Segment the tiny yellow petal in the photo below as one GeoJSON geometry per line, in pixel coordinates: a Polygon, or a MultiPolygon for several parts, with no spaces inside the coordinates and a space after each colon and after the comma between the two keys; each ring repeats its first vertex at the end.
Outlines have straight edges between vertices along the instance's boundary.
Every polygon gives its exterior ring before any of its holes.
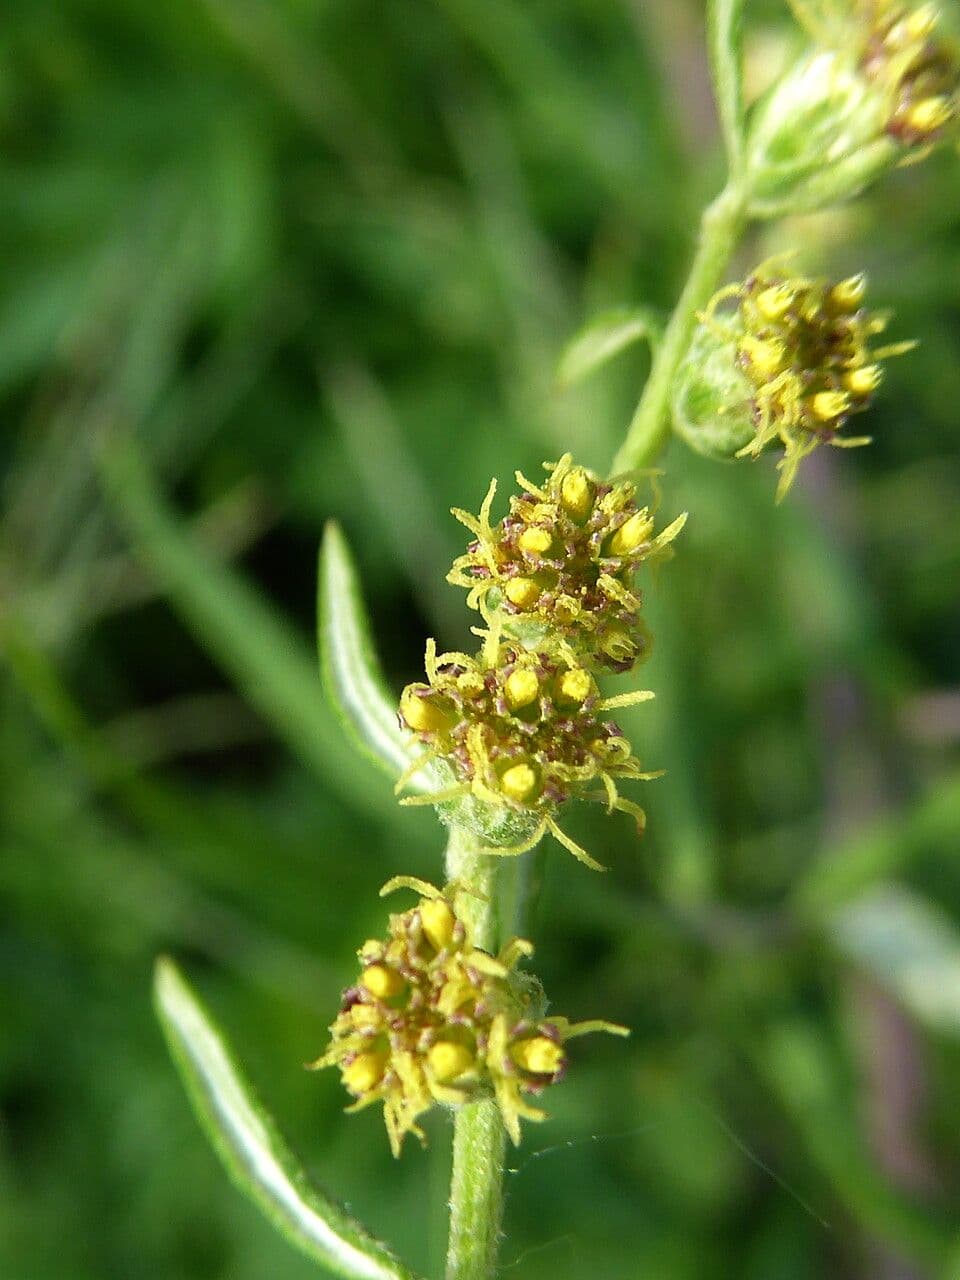
{"type": "Polygon", "coordinates": [[[839,418],[850,409],[850,398],[845,392],[835,391],[825,391],[814,394],[809,401],[811,411],[816,418],[824,422],[828,422],[839,418]]]}
{"type": "Polygon", "coordinates": [[[848,391],[857,396],[868,396],[876,390],[882,379],[882,370],[879,364],[869,364],[849,372],[844,379],[844,383],[848,391]]]}
{"type": "Polygon", "coordinates": [[[907,111],[905,121],[909,128],[920,134],[930,134],[947,125],[954,116],[954,107],[951,99],[943,95],[936,95],[921,100],[907,111]]]}
{"type": "Polygon", "coordinates": [[[610,540],[609,550],[612,555],[617,556],[628,554],[636,549],[643,543],[649,539],[654,527],[654,521],[646,511],[638,511],[631,516],[613,535],[610,540]]]}
{"type": "Polygon", "coordinates": [[[361,977],[361,985],[373,995],[379,999],[389,999],[399,994],[405,987],[405,981],[399,973],[385,965],[379,964],[367,966],[361,977]]]}
{"type": "Polygon", "coordinates": [[[539,782],[536,770],[529,763],[522,763],[509,767],[500,778],[501,791],[510,799],[521,804],[526,803],[535,798],[539,791],[539,782]]]}
{"type": "Polygon", "coordinates": [[[541,594],[541,590],[537,583],[532,579],[524,577],[517,577],[508,581],[504,589],[505,594],[510,603],[520,609],[526,610],[532,608],[541,594]]]}
{"type": "Polygon", "coordinates": [[[539,681],[535,673],[528,669],[516,669],[507,678],[504,684],[505,699],[512,710],[516,711],[533,703],[539,697],[540,689],[539,681]]]}
{"type": "Polygon", "coordinates": [[[830,289],[829,297],[834,306],[842,311],[853,312],[860,306],[865,296],[867,284],[866,275],[862,273],[858,273],[839,282],[830,289]]]}
{"type": "Polygon", "coordinates": [[[769,321],[775,321],[781,319],[794,303],[796,295],[794,290],[785,284],[779,284],[767,287],[757,296],[756,305],[762,316],[769,321]]]}
{"type": "Polygon", "coordinates": [[[563,1047],[545,1036],[536,1036],[518,1042],[510,1047],[510,1055],[514,1062],[525,1071],[540,1075],[554,1075],[564,1065],[565,1055],[563,1047]]]}
{"type": "Polygon", "coordinates": [[[452,1082],[474,1066],[474,1057],[466,1046],[441,1040],[428,1050],[428,1064],[435,1079],[442,1084],[452,1082]]]}

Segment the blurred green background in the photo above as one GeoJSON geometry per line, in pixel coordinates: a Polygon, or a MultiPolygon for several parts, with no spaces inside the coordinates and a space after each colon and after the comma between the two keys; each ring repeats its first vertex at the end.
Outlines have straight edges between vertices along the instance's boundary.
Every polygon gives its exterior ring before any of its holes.
{"type": "MultiPolygon", "coordinates": [[[[326,518],[341,520],[360,563],[384,663],[396,687],[420,674],[424,636],[465,645],[470,617],[443,575],[463,536],[446,509],[477,506],[488,483],[568,449],[605,470],[647,370],[643,352],[630,353],[577,393],[558,393],[553,369],[564,340],[597,309],[630,301],[668,308],[682,278],[698,211],[722,179],[698,3],[670,0],[34,0],[7,6],[0,34],[0,911],[0,1275],[5,1280],[296,1280],[312,1271],[231,1189],[190,1114],[149,1009],[151,961],[164,950],[184,963],[309,1169],[415,1266],[436,1275],[443,1248],[449,1123],[435,1117],[430,1149],[393,1162],[377,1115],[344,1118],[336,1074],[308,1075],[363,937],[383,927],[379,885],[397,871],[438,878],[442,837],[431,814],[396,809],[388,783],[350,756],[321,699],[312,640],[317,541],[326,518]]],[[[773,508],[773,464],[714,466],[674,446],[665,458],[664,513],[692,512],[675,559],[647,589],[658,649],[642,676],[658,699],[628,717],[641,756],[669,774],[643,788],[650,834],[638,845],[627,819],[574,814],[570,827],[612,870],[601,878],[551,847],[536,928],[539,970],[559,1012],[628,1022],[632,1040],[588,1043],[511,1164],[503,1276],[693,1280],[960,1278],[960,683],[960,461],[960,161],[950,152],[894,175],[858,205],[755,236],[739,266],[791,243],[812,271],[870,271],[873,304],[897,309],[892,337],[918,336],[921,348],[890,367],[866,451],[819,450],[785,507],[773,508]]],[[[768,77],[790,20],[776,3],[751,5],[750,75],[768,77]]]]}

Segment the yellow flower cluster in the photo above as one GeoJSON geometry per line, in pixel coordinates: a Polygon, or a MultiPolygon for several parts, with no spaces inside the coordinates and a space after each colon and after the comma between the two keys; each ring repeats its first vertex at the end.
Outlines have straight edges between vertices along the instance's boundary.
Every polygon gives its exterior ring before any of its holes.
{"type": "Polygon", "coordinates": [[[870,437],[842,435],[849,418],[867,409],[882,378],[881,360],[912,349],[912,341],[872,348],[871,340],[884,331],[890,317],[863,307],[867,280],[861,275],[835,282],[786,276],[769,263],[760,266],[746,281],[725,287],[711,301],[702,320],[709,327],[713,324],[725,341],[732,329],[735,336],[737,362],[750,387],[753,436],[735,455],[756,457],[778,440],[784,448],[777,498],[781,500],[792,484],[801,461],[823,442],[848,449],[870,443],[870,437]],[[719,305],[731,297],[739,303],[732,325],[721,324],[715,315],[719,305]]]}
{"type": "Polygon", "coordinates": [[[539,486],[517,472],[521,493],[510,498],[508,515],[495,525],[489,518],[497,484],[493,480],[477,517],[456,508],[453,513],[475,536],[466,553],[455,561],[447,581],[468,588],[468,605],[481,611],[488,623],[496,613],[505,632],[528,645],[547,644],[588,669],[628,670],[650,653],[650,636],[640,614],[641,600],[633,579],[641,563],[663,559],[687,518],[682,515],[657,534],[652,510],[636,503],[636,486],[631,480],[602,481],[565,455],[555,464],[544,464],[549,478],[539,486]]]}
{"type": "MultiPolygon", "coordinates": [[[[429,684],[409,684],[401,697],[400,712],[403,722],[415,733],[430,757],[441,757],[453,770],[455,781],[447,790],[423,797],[413,797],[405,803],[448,803],[470,794],[482,803],[531,815],[531,834],[518,843],[490,851],[516,855],[534,846],[547,830],[579,859],[596,870],[601,866],[559,828],[552,814],[571,797],[596,800],[633,815],[642,831],[644,811],[618,794],[616,779],[647,779],[659,775],[644,772],[618,726],[603,714],[619,707],[648,700],[653,694],[640,691],[603,699],[592,674],[552,652],[503,643],[491,649],[489,644],[477,659],[461,652],[437,654],[433,640],[427,645],[426,666],[429,684]]],[[[423,756],[410,769],[411,774],[422,768],[423,756]]]]}
{"type": "Polygon", "coordinates": [[[599,1020],[574,1024],[561,1017],[544,1017],[546,1003],[536,978],[515,972],[516,961],[533,953],[530,943],[514,938],[495,957],[472,945],[467,926],[457,913],[455,884],[442,893],[423,881],[399,877],[385,885],[382,894],[404,886],[421,894],[417,907],[390,917],[388,938],[367,941],[359,950],[359,980],[344,992],[327,1051],[311,1067],[338,1066],[343,1084],[354,1098],[350,1113],[381,1102],[392,1151],[398,1157],[407,1132],[425,1140],[417,1120],[437,1103],[454,1107],[488,1096],[495,1098],[514,1144],[520,1144],[520,1119],[542,1121],[546,1114],[527,1100],[561,1078],[566,1064],[565,1043],[574,1036],[597,1030],[626,1035],[628,1030],[599,1020]]]}
{"type": "Polygon", "coordinates": [[[859,13],[866,36],[861,63],[866,78],[877,83],[888,99],[886,133],[907,147],[922,146],[934,141],[956,122],[960,105],[960,65],[956,50],[938,36],[939,12],[933,3],[913,8],[896,0],[861,0],[859,13]]]}

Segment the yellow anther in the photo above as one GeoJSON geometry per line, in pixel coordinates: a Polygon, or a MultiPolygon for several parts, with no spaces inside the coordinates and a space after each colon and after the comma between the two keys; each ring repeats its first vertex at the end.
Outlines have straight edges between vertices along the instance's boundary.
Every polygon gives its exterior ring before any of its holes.
{"type": "Polygon", "coordinates": [[[451,1083],[474,1066],[474,1057],[464,1045],[443,1041],[439,1041],[428,1050],[428,1064],[432,1074],[439,1084],[451,1083]]]}
{"type": "Polygon", "coordinates": [[[857,396],[861,397],[870,395],[878,388],[883,376],[881,367],[877,364],[868,364],[847,373],[844,378],[844,383],[848,391],[857,396]]]}
{"type": "Polygon", "coordinates": [[[354,1026],[359,1029],[363,1029],[378,1025],[381,1019],[381,1012],[374,1006],[362,1003],[351,1006],[349,1017],[354,1026]]]}
{"type": "Polygon", "coordinates": [[[528,669],[516,669],[507,678],[504,684],[504,693],[507,703],[512,710],[516,711],[533,703],[539,697],[540,689],[539,681],[535,673],[528,669]]]}
{"type": "Polygon", "coordinates": [[[850,398],[847,393],[839,391],[823,391],[812,396],[809,402],[810,409],[814,416],[821,421],[828,422],[840,417],[850,410],[850,398]]]}
{"type": "Polygon", "coordinates": [[[541,594],[541,589],[533,579],[524,577],[518,577],[509,580],[504,589],[505,594],[510,603],[520,609],[525,610],[532,608],[541,594]]]}
{"type": "Polygon", "coordinates": [[[583,703],[592,691],[593,681],[589,674],[584,669],[577,668],[565,672],[557,678],[555,689],[557,702],[579,705],[583,703]]]}
{"type": "Polygon", "coordinates": [[[611,555],[618,556],[629,554],[649,539],[654,527],[654,521],[645,510],[635,512],[611,537],[609,545],[609,551],[611,555]]]}
{"type": "Polygon", "coordinates": [[[794,303],[796,295],[792,288],[784,284],[770,285],[758,295],[756,301],[757,308],[762,316],[770,322],[781,319],[794,303]]]}
{"type": "Polygon", "coordinates": [[[950,122],[954,115],[954,105],[950,98],[944,95],[937,95],[923,99],[910,108],[904,118],[909,129],[921,134],[930,134],[942,128],[950,122]]]}
{"type": "Polygon", "coordinates": [[[595,487],[584,470],[578,467],[573,469],[565,475],[561,483],[561,502],[564,509],[574,520],[582,523],[587,519],[593,507],[595,487]]]}
{"type": "Polygon", "coordinates": [[[385,965],[379,964],[373,964],[364,969],[360,981],[362,986],[373,995],[379,999],[389,999],[399,994],[405,987],[405,981],[399,973],[385,965]]]}
{"type": "Polygon", "coordinates": [[[361,1053],[343,1068],[342,1073],[343,1084],[353,1093],[359,1095],[369,1092],[379,1084],[385,1072],[387,1057],[386,1053],[361,1053]]]}
{"type": "Polygon", "coordinates": [[[777,339],[766,340],[758,339],[747,333],[740,341],[740,350],[747,357],[752,373],[766,380],[781,370],[786,360],[786,349],[783,343],[777,339]]]}
{"type": "Polygon", "coordinates": [[[415,686],[406,688],[401,696],[400,707],[401,716],[410,729],[420,733],[444,732],[452,728],[456,718],[452,705],[445,699],[429,694],[421,695],[415,686]]]}
{"type": "Polygon", "coordinates": [[[444,899],[424,899],[419,908],[422,932],[434,948],[439,951],[448,946],[452,939],[457,918],[449,905],[444,899]]]}
{"type": "Polygon", "coordinates": [[[504,795],[518,804],[524,804],[536,798],[539,793],[540,787],[537,771],[529,763],[520,763],[507,768],[500,778],[500,788],[504,795]]]}
{"type": "Polygon", "coordinates": [[[534,556],[541,556],[547,553],[550,549],[553,541],[552,537],[548,531],[538,526],[532,526],[525,529],[518,539],[518,544],[522,552],[534,556]]]}
{"type": "Polygon", "coordinates": [[[544,1075],[555,1075],[565,1062],[565,1054],[562,1046],[544,1036],[537,1036],[517,1042],[510,1047],[510,1055],[515,1063],[524,1070],[533,1074],[544,1075]]]}

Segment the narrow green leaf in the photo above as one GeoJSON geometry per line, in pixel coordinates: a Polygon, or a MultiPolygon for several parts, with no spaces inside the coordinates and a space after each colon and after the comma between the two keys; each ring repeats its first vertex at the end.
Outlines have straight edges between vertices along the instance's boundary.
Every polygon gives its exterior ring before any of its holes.
{"type": "Polygon", "coordinates": [[[136,545],[140,558],[156,574],[174,605],[205,648],[235,680],[252,705],[256,706],[290,747],[350,804],[392,818],[396,805],[374,771],[348,759],[341,730],[328,705],[313,659],[293,624],[281,617],[237,572],[211,558],[184,529],[166,505],[133,439],[113,437],[99,460],[108,498],[136,545]]]}
{"type": "Polygon", "coordinates": [[[732,174],[736,175],[741,169],[744,147],[743,124],[744,113],[742,83],[742,19],[745,0],[709,0],[707,11],[707,27],[710,62],[722,132],[732,174]]]}
{"type": "Polygon", "coordinates": [[[960,932],[945,915],[902,885],[889,884],[877,887],[836,912],[827,928],[839,950],[892,991],[915,1015],[935,1029],[955,1036],[960,1034],[960,932]]]}
{"type": "Polygon", "coordinates": [[[621,307],[606,311],[589,320],[565,347],[557,366],[557,383],[565,389],[583,380],[618,354],[637,341],[645,338],[655,350],[661,335],[661,325],[654,313],[644,308],[621,307]]]}
{"type": "MultiPolygon", "coordinates": [[[[345,537],[334,522],[327,524],[320,553],[317,604],[319,657],[328,697],[350,738],[359,751],[395,779],[410,766],[416,749],[412,736],[399,727],[396,698],[388,693],[373,645],[368,619],[361,595],[358,576],[345,537]]],[[[425,771],[413,778],[410,789],[425,791],[437,788],[425,771]]]]}
{"type": "Polygon", "coordinates": [[[311,1184],[235,1064],[229,1047],[173,962],[163,957],[157,962],[154,987],[155,1007],[170,1050],[194,1110],[235,1185],[254,1202],[289,1242],[334,1274],[352,1280],[415,1280],[412,1274],[338,1205],[311,1184]]]}

